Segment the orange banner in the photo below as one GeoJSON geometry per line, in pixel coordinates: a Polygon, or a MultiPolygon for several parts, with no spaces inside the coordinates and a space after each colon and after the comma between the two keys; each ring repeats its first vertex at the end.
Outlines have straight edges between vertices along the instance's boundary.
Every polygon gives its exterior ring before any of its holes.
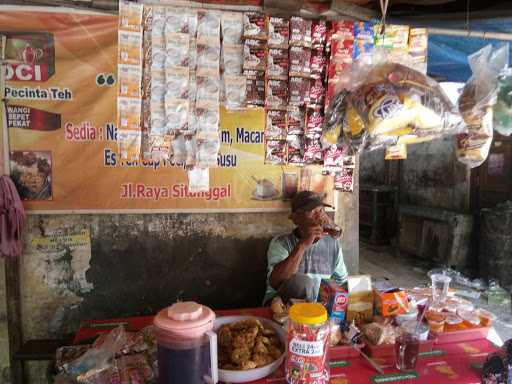
{"type": "Polygon", "coordinates": [[[185,211],[208,210],[223,211],[280,210],[287,207],[282,198],[294,193],[301,183],[319,190],[325,187],[323,178],[315,178],[315,172],[302,172],[295,168],[285,168],[263,164],[263,136],[265,123],[263,110],[256,109],[235,113],[221,112],[221,131],[222,145],[217,168],[210,170],[210,192],[190,194],[185,170],[168,162],[142,161],[133,163],[121,162],[116,141],[116,80],[117,30],[118,20],[116,16],[66,11],[31,11],[0,11],[0,34],[7,35],[6,53],[8,61],[6,76],[7,119],[1,124],[8,129],[11,176],[15,182],[27,209],[37,211],[112,211],[135,210],[185,211]],[[307,174],[301,181],[299,173],[307,174]]]}

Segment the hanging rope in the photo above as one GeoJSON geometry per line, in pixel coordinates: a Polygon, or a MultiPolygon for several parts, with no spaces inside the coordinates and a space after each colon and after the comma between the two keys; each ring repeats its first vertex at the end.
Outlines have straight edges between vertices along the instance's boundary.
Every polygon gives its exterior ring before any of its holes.
{"type": "Polygon", "coordinates": [[[380,1],[381,15],[382,13],[381,20],[381,28],[380,33],[381,35],[385,33],[386,19],[389,0],[378,0],[380,1]]]}

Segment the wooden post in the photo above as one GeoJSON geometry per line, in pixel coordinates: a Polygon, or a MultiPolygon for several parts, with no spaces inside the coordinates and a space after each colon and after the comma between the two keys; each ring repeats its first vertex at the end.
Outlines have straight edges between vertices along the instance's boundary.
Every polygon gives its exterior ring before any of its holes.
{"type": "Polygon", "coordinates": [[[359,273],[359,155],[356,158],[356,166],[354,172],[354,188],[352,193],[340,192],[336,192],[337,200],[335,218],[335,222],[343,228],[343,233],[341,241],[345,264],[348,270],[349,274],[355,274],[359,273]]]}

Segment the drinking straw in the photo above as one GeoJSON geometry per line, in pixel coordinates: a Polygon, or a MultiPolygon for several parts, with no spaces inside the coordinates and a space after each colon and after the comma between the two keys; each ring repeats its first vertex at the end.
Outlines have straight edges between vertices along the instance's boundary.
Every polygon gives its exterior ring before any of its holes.
{"type": "Polygon", "coordinates": [[[425,315],[430,305],[430,301],[427,301],[422,312],[418,321],[417,322],[415,329],[415,334],[418,334],[420,325],[423,321],[425,315]]]}

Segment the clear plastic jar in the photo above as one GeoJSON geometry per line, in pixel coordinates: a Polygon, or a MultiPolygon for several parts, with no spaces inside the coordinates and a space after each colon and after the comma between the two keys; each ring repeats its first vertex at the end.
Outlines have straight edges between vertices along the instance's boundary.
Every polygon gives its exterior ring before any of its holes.
{"type": "Polygon", "coordinates": [[[286,365],[286,379],[288,384],[328,384],[330,379],[328,358],[330,329],[326,310],[320,303],[300,303],[292,306],[289,311],[288,332],[287,342],[288,342],[286,365]]]}

